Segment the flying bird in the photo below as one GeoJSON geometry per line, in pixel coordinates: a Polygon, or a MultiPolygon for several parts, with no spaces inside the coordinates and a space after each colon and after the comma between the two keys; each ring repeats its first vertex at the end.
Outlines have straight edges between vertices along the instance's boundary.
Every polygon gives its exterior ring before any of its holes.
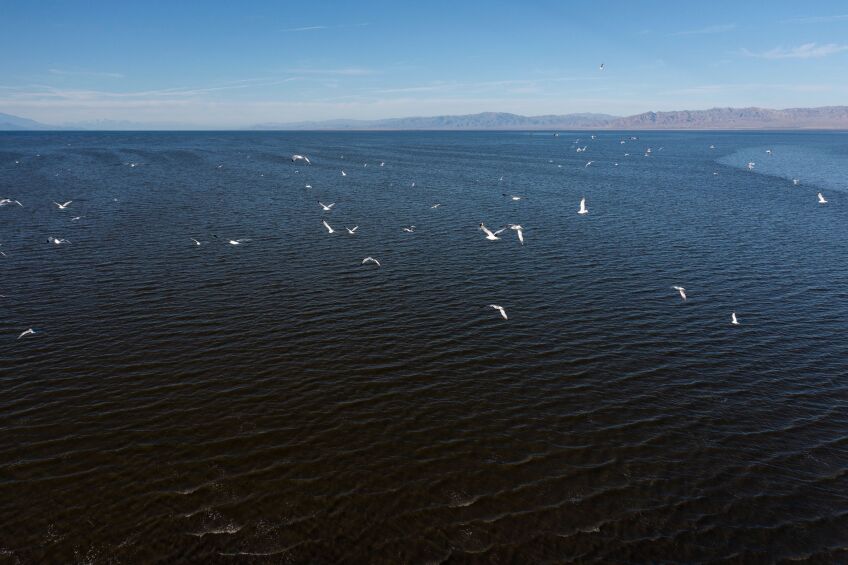
{"type": "Polygon", "coordinates": [[[755,162],[748,162],[747,165],[747,169],[749,170],[753,170],[754,166],[755,166],[755,162]]]}
{"type": "Polygon", "coordinates": [[[192,237],[189,238],[194,242],[196,246],[200,246],[201,244],[201,242],[192,237]]]}
{"type": "Polygon", "coordinates": [[[305,156],[297,154],[293,154],[295,155],[292,155],[291,160],[293,162],[301,161],[301,160],[306,162],[307,165],[311,164],[310,160],[305,156]]]}
{"type": "Polygon", "coordinates": [[[519,240],[522,246],[524,243],[523,232],[523,228],[521,225],[517,224],[510,224],[508,227],[513,230],[517,232],[517,235],[519,240]]]}
{"type": "Polygon", "coordinates": [[[584,165],[584,169],[585,168],[593,164],[595,162],[590,160],[591,161],[589,161],[584,165]]]}
{"type": "Polygon", "coordinates": [[[66,239],[62,238],[57,238],[50,236],[52,237],[48,237],[48,243],[52,243],[57,245],[70,243],[70,241],[66,239]]]}
{"type": "Polygon", "coordinates": [[[491,304],[487,306],[490,307],[500,312],[500,315],[504,318],[502,319],[508,320],[508,318],[507,314],[505,310],[502,306],[494,304],[491,304]]]}
{"type": "Polygon", "coordinates": [[[825,198],[821,192],[819,192],[817,196],[818,196],[818,203],[821,204],[825,204],[828,202],[825,198]]]}
{"type": "Polygon", "coordinates": [[[414,225],[410,225],[412,226],[402,228],[403,231],[408,233],[412,233],[415,231],[415,227],[414,225]]]}
{"type": "Polygon", "coordinates": [[[57,202],[54,201],[53,203],[61,210],[65,210],[72,202],[73,201],[68,201],[63,204],[61,204],[57,202]]]}
{"type": "Polygon", "coordinates": [[[251,241],[250,239],[237,239],[233,240],[229,240],[228,243],[232,245],[240,245],[243,243],[251,241]]]}
{"type": "Polygon", "coordinates": [[[739,323],[737,319],[736,314],[735,312],[732,312],[731,317],[731,324],[734,325],[739,325],[739,323]]]}
{"type": "Polygon", "coordinates": [[[367,263],[371,263],[375,264],[379,267],[381,267],[381,265],[378,260],[375,259],[369,256],[369,257],[364,258],[361,263],[361,265],[365,265],[367,263]]]}
{"type": "Polygon", "coordinates": [[[30,335],[34,335],[37,333],[31,328],[30,328],[21,333],[16,339],[20,339],[26,336],[30,335]]]}
{"type": "Polygon", "coordinates": [[[503,232],[506,228],[501,228],[500,230],[493,232],[490,230],[481,222],[479,229],[481,229],[486,235],[486,239],[492,241],[496,241],[500,239],[497,235],[503,232]]]}
{"type": "Polygon", "coordinates": [[[678,291],[682,299],[682,300],[686,301],[687,297],[685,292],[685,288],[680,286],[674,286],[670,287],[678,291]]]}
{"type": "Polygon", "coordinates": [[[358,225],[351,228],[349,228],[345,227],[345,228],[350,235],[355,235],[355,233],[359,226],[358,225]]]}
{"type": "Polygon", "coordinates": [[[322,221],[323,224],[326,229],[327,227],[328,233],[332,234],[335,231],[331,227],[326,221],[322,221]]]}
{"type": "Polygon", "coordinates": [[[599,70],[603,71],[605,68],[605,64],[603,63],[601,63],[599,67],[599,70]]]}
{"type": "Polygon", "coordinates": [[[793,185],[799,185],[800,181],[799,179],[793,179],[793,185]]]}
{"type": "Polygon", "coordinates": [[[332,203],[328,205],[326,205],[319,201],[319,205],[323,208],[323,211],[331,211],[332,207],[336,204],[334,203],[332,203]]]}
{"type": "Polygon", "coordinates": [[[341,172],[341,176],[346,177],[347,175],[345,171],[343,169],[341,172]]]}
{"type": "Polygon", "coordinates": [[[81,216],[71,217],[71,221],[77,221],[81,219],[83,217],[81,216]]]}
{"type": "Polygon", "coordinates": [[[382,167],[385,165],[384,161],[383,163],[382,161],[379,166],[382,167]]]}
{"type": "Polygon", "coordinates": [[[18,200],[14,200],[6,198],[2,199],[0,199],[0,207],[12,204],[17,204],[17,205],[22,207],[22,205],[18,200]]]}
{"type": "Polygon", "coordinates": [[[433,205],[432,204],[431,209],[436,209],[440,207],[442,205],[439,203],[437,203],[433,205]]]}
{"type": "Polygon", "coordinates": [[[588,210],[586,207],[586,201],[585,197],[583,197],[580,202],[580,207],[577,214],[584,215],[588,214],[588,210]]]}
{"type": "Polygon", "coordinates": [[[507,196],[513,201],[519,201],[524,197],[516,195],[511,195],[503,194],[503,196],[507,196]]]}

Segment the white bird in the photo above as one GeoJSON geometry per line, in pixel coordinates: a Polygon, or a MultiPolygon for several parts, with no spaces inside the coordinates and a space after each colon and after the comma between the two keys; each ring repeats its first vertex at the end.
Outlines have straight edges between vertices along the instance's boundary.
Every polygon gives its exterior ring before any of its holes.
{"type": "Polygon", "coordinates": [[[65,210],[72,202],[73,201],[68,201],[63,204],[61,204],[57,202],[54,201],[53,203],[61,210],[65,210]]]}
{"type": "Polygon", "coordinates": [[[70,241],[66,239],[62,238],[57,238],[50,236],[52,237],[48,237],[48,242],[52,243],[57,245],[70,243],[70,241]]]}
{"type": "Polygon", "coordinates": [[[601,63],[599,67],[599,70],[603,71],[605,68],[605,64],[603,63],[601,63]]]}
{"type": "Polygon", "coordinates": [[[710,149],[712,150],[715,149],[715,145],[710,145],[709,148],[710,149]]]}
{"type": "Polygon", "coordinates": [[[772,151],[769,149],[767,149],[766,152],[766,154],[771,155],[772,155],[772,151]]]}
{"type": "Polygon", "coordinates": [[[501,316],[506,320],[508,320],[508,318],[507,314],[505,310],[502,306],[494,304],[491,304],[487,306],[490,307],[494,309],[499,311],[501,316]]]}
{"type": "Polygon", "coordinates": [[[77,221],[81,219],[83,217],[81,216],[71,217],[71,221],[77,221]]]}
{"type": "Polygon", "coordinates": [[[309,184],[307,184],[306,183],[305,188],[310,189],[313,187],[309,184]]]}
{"type": "Polygon", "coordinates": [[[34,335],[37,333],[31,328],[26,330],[19,335],[17,339],[20,339],[28,335],[34,335]]]}
{"type": "Polygon", "coordinates": [[[501,228],[500,230],[493,232],[490,230],[481,222],[479,229],[481,229],[486,235],[486,239],[492,241],[496,241],[500,239],[497,235],[503,232],[506,228],[501,228]]]}
{"type": "Polygon", "coordinates": [[[356,230],[358,229],[358,225],[351,228],[349,228],[345,227],[345,228],[350,235],[355,235],[356,230]]]}
{"type": "Polygon", "coordinates": [[[799,185],[800,181],[799,179],[793,179],[793,185],[799,185]]]}
{"type": "Polygon", "coordinates": [[[685,288],[680,286],[672,286],[672,288],[678,291],[682,299],[682,300],[686,301],[687,297],[685,292],[685,288]]]}
{"type": "Polygon", "coordinates": [[[385,165],[384,161],[383,163],[382,161],[379,166],[382,167],[385,165]]]}
{"type": "Polygon", "coordinates": [[[755,166],[755,162],[748,162],[747,165],[747,169],[749,170],[753,170],[754,166],[755,166]]]}
{"type": "Polygon", "coordinates": [[[0,199],[0,207],[12,204],[17,204],[17,205],[22,207],[22,205],[18,200],[14,200],[6,198],[2,199],[0,199]]]}
{"type": "Polygon", "coordinates": [[[200,246],[201,244],[201,242],[192,237],[189,238],[194,242],[196,246],[200,246]]]}
{"type": "Polygon", "coordinates": [[[332,207],[336,204],[334,203],[332,203],[328,205],[326,205],[319,201],[319,205],[323,208],[323,211],[331,211],[332,207]]]}
{"type": "Polygon", "coordinates": [[[523,228],[521,225],[517,224],[511,224],[510,223],[509,228],[517,232],[517,235],[519,240],[522,246],[524,243],[523,232],[523,228]]]}
{"type": "Polygon", "coordinates": [[[414,225],[410,225],[412,226],[402,228],[403,231],[408,233],[412,233],[415,231],[415,227],[414,225]]]}
{"type": "Polygon", "coordinates": [[[322,221],[323,224],[327,229],[330,234],[334,233],[334,231],[331,227],[326,221],[322,221]]]}
{"type": "Polygon", "coordinates": [[[508,196],[510,197],[512,201],[519,201],[523,198],[522,196],[514,195],[508,195],[504,194],[504,196],[508,196]]]}
{"type": "Polygon", "coordinates": [[[411,185],[411,188],[414,188],[415,186],[415,182],[413,181],[411,185]]]}
{"type": "Polygon", "coordinates": [[[442,205],[439,203],[437,203],[433,205],[432,204],[431,209],[435,209],[440,207],[442,205]]]}
{"type": "Polygon", "coordinates": [[[592,160],[588,161],[585,165],[584,168],[589,166],[594,163],[594,161],[590,161],[592,160]]]}
{"type": "Polygon", "coordinates": [[[739,323],[737,319],[736,314],[735,312],[732,312],[731,317],[731,324],[734,325],[739,325],[739,323]]]}
{"type": "Polygon", "coordinates": [[[817,196],[818,196],[818,203],[821,204],[825,204],[828,202],[825,198],[821,192],[819,192],[817,196]]]}
{"type": "Polygon", "coordinates": [[[308,165],[311,164],[310,160],[305,156],[297,154],[291,156],[291,158],[292,162],[301,161],[299,160],[305,161],[308,165]]]}
{"type": "Polygon", "coordinates": [[[243,243],[251,241],[250,239],[237,239],[233,240],[229,240],[228,243],[232,245],[239,245],[243,243]]]}
{"type": "Polygon", "coordinates": [[[341,172],[341,176],[346,177],[347,175],[345,171],[343,169],[341,172]]]}
{"type": "Polygon", "coordinates": [[[586,207],[586,201],[585,197],[583,197],[580,202],[580,207],[578,213],[578,214],[583,215],[588,214],[588,210],[586,207]]]}
{"type": "Polygon", "coordinates": [[[375,264],[379,267],[381,267],[381,265],[378,260],[375,259],[369,256],[369,257],[364,258],[361,263],[363,265],[367,263],[371,263],[375,264]]]}

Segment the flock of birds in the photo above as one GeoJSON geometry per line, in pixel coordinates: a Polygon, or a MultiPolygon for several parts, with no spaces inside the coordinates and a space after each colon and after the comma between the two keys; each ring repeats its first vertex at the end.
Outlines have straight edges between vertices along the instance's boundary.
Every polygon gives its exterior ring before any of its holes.
{"type": "MultiPolygon", "coordinates": [[[[493,231],[481,221],[479,228],[487,241],[497,241],[503,239],[499,236],[507,230],[514,231],[520,244],[524,246],[524,228],[519,224],[508,224],[493,231]]],[[[295,154],[291,156],[291,163],[304,163],[311,166],[311,160],[305,155],[295,154]]],[[[0,201],[0,207],[13,205],[24,207],[19,200],[3,197],[0,201]]],[[[64,245],[72,242],[64,238],[51,236],[47,238],[48,243],[55,245],[64,245]]],[[[577,211],[577,215],[584,216],[589,213],[586,203],[586,198],[582,196],[577,211]]],[[[495,309],[504,320],[509,320],[505,307],[490,303],[487,307],[495,309]]],[[[368,256],[361,260],[361,265],[374,265],[378,268],[382,266],[378,259],[368,256]]],[[[677,291],[682,301],[687,301],[686,289],[678,284],[670,287],[677,291]]],[[[335,202],[327,204],[317,201],[323,213],[331,213],[335,206],[335,202]]],[[[74,201],[70,200],[63,203],[53,202],[58,210],[66,212],[74,201]]],[[[237,246],[251,241],[249,238],[226,240],[229,245],[237,246]]],[[[19,334],[17,339],[38,334],[33,328],[28,328],[19,334]]],[[[330,235],[337,231],[323,218],[321,223],[330,235]]],[[[355,236],[359,226],[343,227],[350,236],[355,236]]],[[[819,191],[817,195],[819,204],[828,204],[827,199],[819,191]]],[[[735,312],[731,312],[731,325],[740,325],[735,312]]],[[[405,233],[415,233],[415,225],[401,228],[405,233]]],[[[524,196],[503,194],[514,201],[520,201],[524,196]]],[[[189,237],[195,246],[200,246],[205,243],[193,237],[189,237]]],[[[588,147],[577,145],[576,152],[585,152],[588,147]]],[[[757,163],[747,162],[747,169],[752,171],[757,163]]],[[[78,221],[82,216],[73,216],[70,221],[78,221]]],[[[794,186],[800,184],[800,179],[793,179],[794,186]]],[[[652,149],[648,148],[644,156],[650,156],[652,149]]],[[[584,168],[592,165],[595,161],[589,160],[584,168]]],[[[441,204],[436,203],[430,209],[440,208],[441,204]]],[[[773,155],[772,149],[767,149],[766,154],[773,155]]],[[[135,167],[138,163],[127,163],[130,167],[135,167]]],[[[341,176],[348,176],[345,171],[341,169],[341,176]]],[[[715,145],[709,145],[710,150],[715,149],[715,145]]],[[[0,256],[7,256],[4,252],[0,251],[0,256]]],[[[380,162],[380,167],[384,166],[386,162],[380,162]]],[[[605,68],[601,63],[600,70],[605,68]]],[[[579,144],[579,138],[574,144],[579,144]]],[[[498,180],[503,182],[503,176],[498,180]]],[[[307,183],[306,188],[312,188],[307,183]]],[[[592,135],[593,140],[597,137],[592,135]]],[[[411,186],[415,187],[414,181],[411,186]]]]}

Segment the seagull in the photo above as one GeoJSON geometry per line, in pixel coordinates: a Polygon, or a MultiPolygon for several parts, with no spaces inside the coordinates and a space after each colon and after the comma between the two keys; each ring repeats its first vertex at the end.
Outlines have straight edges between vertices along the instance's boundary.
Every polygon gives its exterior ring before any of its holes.
{"type": "Polygon", "coordinates": [[[12,204],[17,204],[17,205],[22,207],[22,205],[18,200],[14,200],[6,198],[2,199],[0,199],[0,207],[12,204]]]}
{"type": "Polygon", "coordinates": [[[382,161],[379,166],[382,167],[385,165],[384,161],[383,163],[382,161]]]}
{"type": "Polygon", "coordinates": [[[687,297],[685,293],[685,288],[684,288],[680,286],[672,286],[672,288],[678,291],[682,299],[682,300],[686,301],[687,297]]]}
{"type": "Polygon", "coordinates": [[[248,239],[236,239],[234,240],[229,240],[228,243],[232,245],[239,245],[245,242],[248,242],[252,240],[248,239]]]}
{"type": "Polygon", "coordinates": [[[411,185],[411,188],[414,188],[415,186],[415,182],[413,181],[411,185]]]}
{"type": "Polygon", "coordinates": [[[516,231],[517,233],[518,238],[522,246],[524,243],[523,232],[523,228],[521,225],[517,224],[510,224],[508,227],[511,229],[516,231]]]}
{"type": "Polygon", "coordinates": [[[403,231],[408,233],[412,233],[415,231],[415,227],[414,225],[410,225],[412,226],[402,228],[403,231]]]}
{"type": "Polygon", "coordinates": [[[818,196],[818,203],[821,204],[825,204],[828,202],[825,198],[821,192],[819,192],[817,196],[818,196]]]}
{"type": "Polygon", "coordinates": [[[754,166],[755,166],[755,162],[748,162],[747,165],[747,169],[749,170],[753,170],[754,166]]]}
{"type": "Polygon", "coordinates": [[[48,242],[52,243],[57,245],[70,243],[70,241],[66,239],[62,238],[57,238],[50,236],[52,237],[48,237],[48,242]]]}
{"type": "Polygon", "coordinates": [[[585,168],[589,166],[595,162],[591,160],[587,162],[584,167],[585,168]]]}
{"type": "Polygon", "coordinates": [[[501,228],[500,230],[493,232],[486,227],[481,221],[480,228],[486,235],[486,239],[491,241],[495,241],[501,239],[497,235],[504,231],[504,230],[508,228],[501,228]]]}
{"type": "Polygon", "coordinates": [[[735,312],[732,312],[731,317],[731,324],[734,325],[739,325],[739,323],[737,319],[736,314],[735,312]]]}
{"type": "Polygon", "coordinates": [[[351,228],[349,228],[345,227],[345,228],[350,235],[355,235],[356,230],[358,229],[358,225],[351,228]]]}
{"type": "Polygon", "coordinates": [[[292,155],[291,160],[292,162],[301,161],[299,160],[305,161],[308,165],[311,164],[310,160],[305,156],[297,154],[293,154],[295,155],[292,155]]]}
{"type": "Polygon", "coordinates": [[[583,215],[588,214],[588,210],[585,203],[586,201],[585,197],[583,197],[580,202],[580,207],[578,213],[578,214],[583,215]]]}
{"type": "Polygon", "coordinates": [[[491,304],[487,306],[490,307],[494,309],[499,311],[501,316],[506,320],[508,320],[508,317],[506,313],[504,308],[502,306],[494,304],[491,304]]]}
{"type": "Polygon", "coordinates": [[[71,217],[71,221],[77,221],[81,219],[83,217],[81,216],[71,217]]]}
{"type": "Polygon", "coordinates": [[[715,145],[710,145],[709,148],[710,149],[712,150],[715,149],[715,145]]]}
{"type": "Polygon", "coordinates": [[[189,238],[194,242],[196,246],[200,246],[201,244],[201,242],[192,237],[189,238]]]}
{"type": "Polygon", "coordinates": [[[310,189],[313,187],[309,184],[307,184],[306,183],[305,188],[310,189]]]}
{"type": "Polygon", "coordinates": [[[319,201],[319,205],[323,208],[323,211],[331,211],[332,207],[336,204],[334,203],[332,203],[328,205],[326,205],[319,201]]]}
{"type": "Polygon", "coordinates": [[[799,185],[800,181],[799,179],[793,179],[793,185],[799,185]]]}
{"type": "Polygon", "coordinates": [[[31,328],[26,330],[19,335],[17,339],[20,339],[26,336],[30,335],[34,335],[37,333],[31,328]]]}
{"type": "Polygon", "coordinates": [[[771,155],[772,155],[772,151],[769,149],[767,149],[766,152],[766,154],[771,155]]]}
{"type": "Polygon", "coordinates": [[[504,194],[504,196],[508,196],[514,201],[519,201],[524,197],[515,195],[510,195],[504,194]]]}
{"type": "Polygon", "coordinates": [[[323,224],[327,229],[330,234],[334,233],[334,231],[331,227],[326,221],[322,221],[323,224]]]}
{"type": "Polygon", "coordinates": [[[73,201],[68,201],[63,204],[61,204],[57,202],[54,201],[53,203],[61,210],[65,210],[72,202],[73,201]]]}
{"type": "Polygon", "coordinates": [[[431,209],[435,209],[440,207],[442,205],[439,203],[437,203],[433,205],[432,204],[431,209]]]}
{"type": "Polygon", "coordinates": [[[599,67],[599,70],[603,71],[605,68],[605,64],[603,63],[601,63],[599,67]]]}
{"type": "Polygon", "coordinates": [[[379,268],[381,265],[378,260],[375,259],[369,256],[369,257],[364,258],[361,263],[363,265],[367,263],[371,263],[376,264],[379,268]]]}
{"type": "Polygon", "coordinates": [[[343,169],[341,172],[341,176],[346,177],[347,175],[345,171],[343,169]]]}

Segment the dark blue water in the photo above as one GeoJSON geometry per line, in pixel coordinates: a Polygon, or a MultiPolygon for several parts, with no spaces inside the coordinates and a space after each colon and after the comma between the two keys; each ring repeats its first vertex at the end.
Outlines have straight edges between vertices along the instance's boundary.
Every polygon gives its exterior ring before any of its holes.
{"type": "Polygon", "coordinates": [[[602,134],[435,133],[0,133],[0,197],[22,202],[0,207],[0,557],[12,563],[246,562],[250,563],[599,562],[838,562],[848,558],[848,136],[842,133],[644,133],[602,134]],[[492,242],[477,228],[481,221],[493,229],[515,222],[524,226],[525,246],[510,229],[492,242]],[[308,154],[313,165],[291,164],[292,153],[308,154]],[[366,255],[380,260],[381,267],[359,265],[366,255]],[[584,195],[590,214],[576,214],[584,195]],[[684,303],[671,285],[686,287],[684,303]],[[489,304],[505,307],[506,321],[489,304]],[[323,213],[317,201],[336,205],[323,213]]]}

